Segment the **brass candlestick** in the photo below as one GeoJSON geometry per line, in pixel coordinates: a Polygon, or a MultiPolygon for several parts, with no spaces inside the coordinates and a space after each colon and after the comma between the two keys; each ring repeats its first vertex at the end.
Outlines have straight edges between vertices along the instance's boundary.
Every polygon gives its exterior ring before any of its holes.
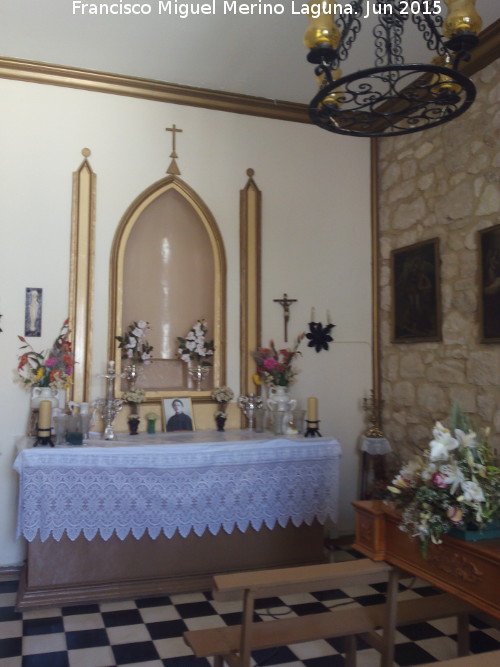
{"type": "Polygon", "coordinates": [[[382,424],[382,419],[381,417],[384,401],[380,399],[375,398],[373,388],[369,399],[365,397],[363,400],[363,409],[368,415],[369,427],[365,433],[365,436],[369,438],[383,438],[384,436],[381,426],[382,424]]]}

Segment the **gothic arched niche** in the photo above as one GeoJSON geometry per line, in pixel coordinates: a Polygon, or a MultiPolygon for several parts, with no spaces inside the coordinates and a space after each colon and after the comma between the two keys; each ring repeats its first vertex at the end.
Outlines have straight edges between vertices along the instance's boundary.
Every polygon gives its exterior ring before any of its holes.
{"type": "MultiPolygon", "coordinates": [[[[121,359],[116,336],[121,335],[132,321],[144,320],[150,323],[151,329],[148,333],[148,341],[153,347],[153,364],[143,366],[139,384],[146,392],[147,398],[154,400],[162,397],[191,395],[200,398],[208,398],[213,387],[225,383],[225,258],[222,239],[215,220],[203,202],[191,188],[176,176],[171,176],[153,185],[135,200],[124,215],[116,232],[112,250],[110,294],[110,349],[117,365],[118,372],[123,372],[126,361],[121,359]],[[187,373],[186,364],[177,358],[177,336],[184,337],[196,321],[202,318],[206,320],[210,338],[214,338],[215,350],[212,370],[200,391],[196,391],[187,373]]],[[[124,387],[116,386],[118,392],[124,387]]]]}

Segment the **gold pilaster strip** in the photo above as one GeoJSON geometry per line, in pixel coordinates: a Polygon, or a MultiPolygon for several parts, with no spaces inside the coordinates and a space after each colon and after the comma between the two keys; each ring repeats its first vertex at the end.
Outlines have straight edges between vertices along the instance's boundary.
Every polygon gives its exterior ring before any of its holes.
{"type": "Polygon", "coordinates": [[[379,296],[379,228],[378,185],[378,139],[372,137],[370,145],[370,149],[371,209],[371,244],[372,266],[371,278],[372,282],[372,380],[373,400],[379,402],[381,399],[380,370],[380,346],[379,305],[380,301],[379,296]]]}
{"type": "Polygon", "coordinates": [[[91,154],[87,148],[81,152],[86,157],[77,171],[73,173],[72,221],[71,242],[69,301],[69,314],[72,340],[75,362],[73,386],[70,391],[70,399],[77,402],[90,401],[92,341],[92,317],[94,270],[95,203],[96,176],[86,158],[91,154]]]}
{"type": "Polygon", "coordinates": [[[242,395],[255,391],[253,376],[255,372],[255,364],[252,353],[260,345],[261,339],[261,193],[252,178],[254,174],[253,169],[248,169],[247,174],[249,178],[244,189],[240,191],[240,338],[240,386],[242,395]]]}

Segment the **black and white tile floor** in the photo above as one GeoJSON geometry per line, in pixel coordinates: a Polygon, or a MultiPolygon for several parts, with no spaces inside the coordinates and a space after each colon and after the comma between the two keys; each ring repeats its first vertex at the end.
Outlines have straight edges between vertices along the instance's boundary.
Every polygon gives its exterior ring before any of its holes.
{"type": "MultiPolygon", "coordinates": [[[[14,608],[18,581],[0,580],[0,667],[113,667],[119,665],[131,665],[135,667],[208,667],[212,661],[196,659],[184,643],[182,635],[185,630],[235,624],[240,621],[241,603],[218,603],[207,592],[58,608],[48,608],[16,612],[14,608]]],[[[256,615],[263,622],[284,614],[298,616],[316,612],[339,605],[369,605],[384,601],[384,585],[356,586],[313,594],[289,595],[279,598],[261,599],[256,605],[256,615]]],[[[454,618],[402,627],[397,634],[395,656],[398,667],[418,665],[456,657],[456,624],[454,618]]],[[[344,665],[342,640],[323,640],[253,653],[254,665],[290,667],[340,667],[344,665]]],[[[500,648],[500,631],[486,626],[479,619],[471,618],[471,652],[478,654],[500,648]]],[[[431,595],[437,592],[423,581],[407,578],[400,583],[400,599],[405,600],[431,595]]],[[[380,654],[360,641],[358,653],[358,667],[378,667],[380,654]]],[[[343,550],[338,558],[343,560],[356,557],[355,551],[343,550]]]]}

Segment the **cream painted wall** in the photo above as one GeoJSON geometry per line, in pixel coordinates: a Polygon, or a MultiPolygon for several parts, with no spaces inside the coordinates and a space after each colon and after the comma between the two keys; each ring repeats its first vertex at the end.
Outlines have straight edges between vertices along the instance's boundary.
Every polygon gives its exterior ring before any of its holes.
{"type": "Polygon", "coordinates": [[[307,396],[318,395],[322,433],[336,436],[343,446],[340,531],[352,531],[351,500],[356,497],[358,462],[356,447],[364,423],[359,401],[371,388],[371,327],[369,158],[369,140],[340,138],[309,126],[49,86],[4,80],[0,82],[0,216],[3,230],[0,257],[2,267],[0,357],[0,409],[3,435],[0,447],[0,566],[21,563],[24,545],[15,539],[17,476],[12,469],[14,436],[24,433],[29,409],[28,393],[14,381],[20,335],[24,333],[24,288],[42,287],[45,295],[41,339],[31,339],[36,350],[47,349],[67,315],[72,172],[81,165],[83,147],[91,148],[90,162],[97,175],[93,398],[103,395],[103,386],[96,374],[103,372],[106,363],[109,253],[115,229],[128,204],[145,188],[165,175],[171,149],[170,136],[163,130],[174,123],[184,131],[176,140],[182,178],[201,195],[219,224],[224,240],[228,263],[227,308],[228,384],[239,391],[238,345],[239,341],[239,192],[247,182],[246,169],[252,167],[263,196],[263,339],[282,343],[283,322],[281,309],[272,301],[286,292],[299,302],[291,307],[290,337],[305,329],[313,306],[319,319],[330,309],[335,326],[332,350],[318,354],[304,345],[300,376],[292,392],[304,405],[307,396]]]}

